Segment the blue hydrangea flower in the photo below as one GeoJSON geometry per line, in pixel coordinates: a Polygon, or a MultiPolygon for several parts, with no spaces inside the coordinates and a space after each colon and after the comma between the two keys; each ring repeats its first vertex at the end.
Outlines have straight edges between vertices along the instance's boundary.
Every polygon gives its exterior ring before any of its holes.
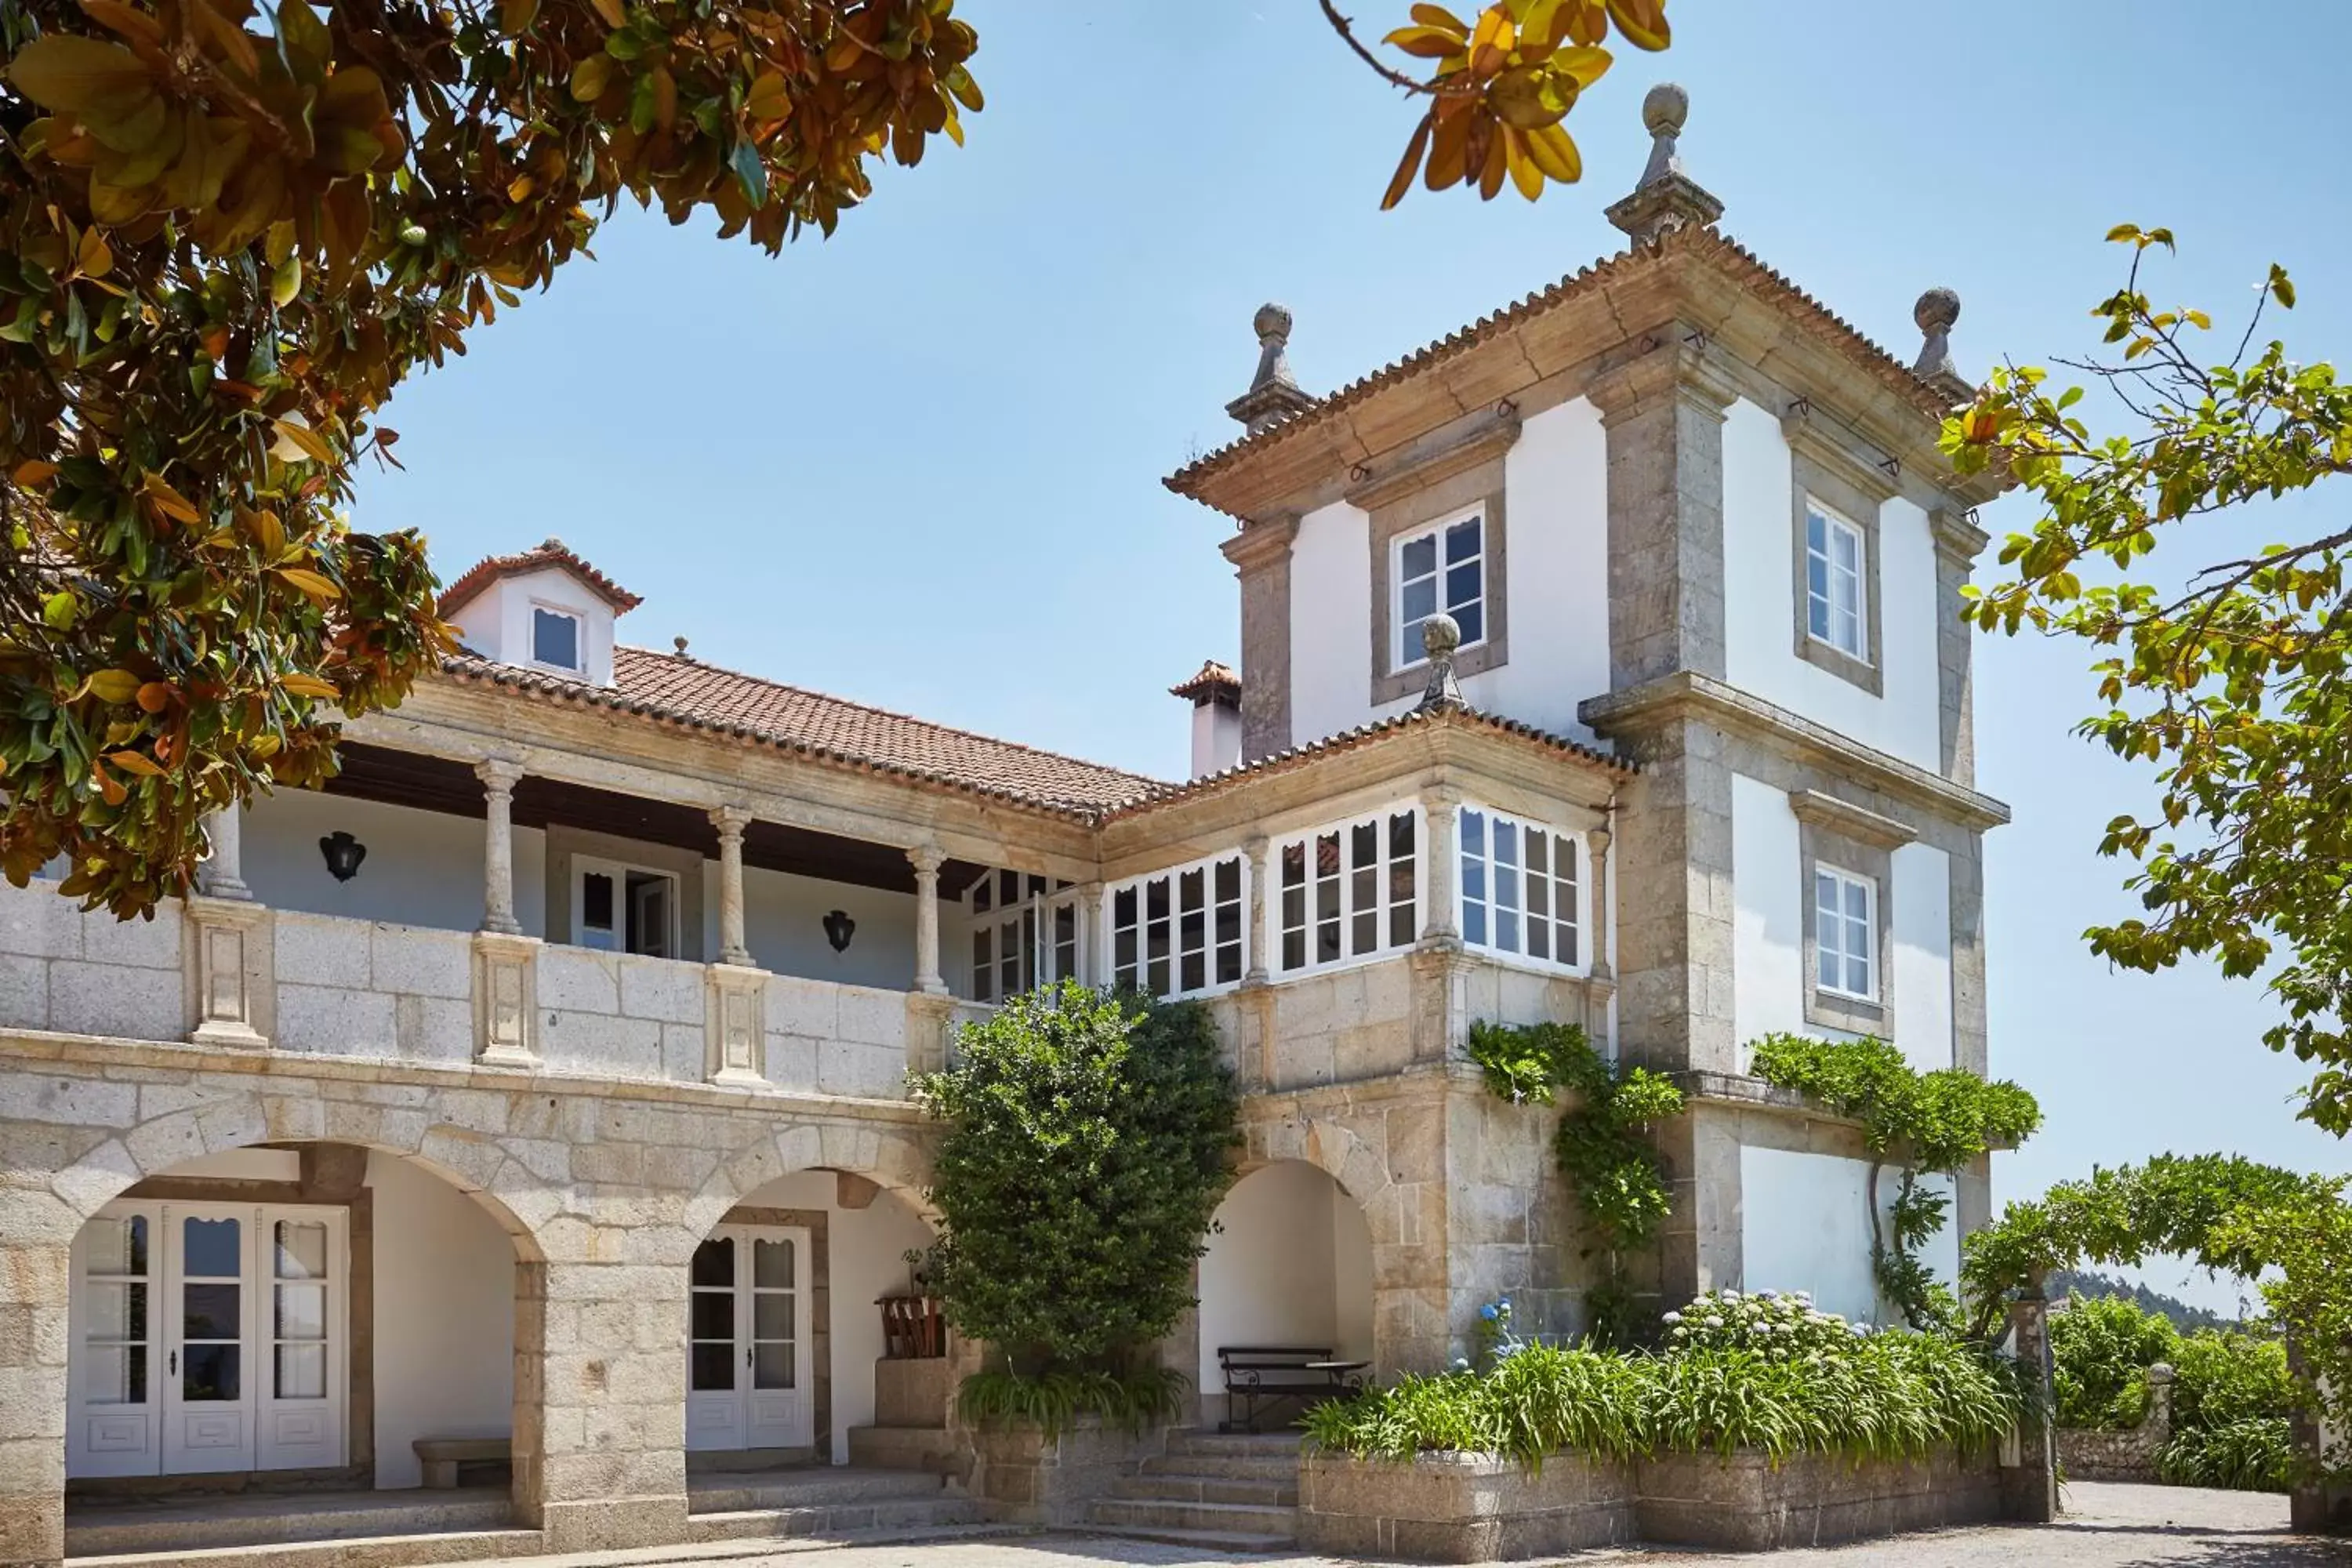
{"type": "Polygon", "coordinates": [[[1499,1316],[1497,1307],[1494,1304],[1490,1303],[1480,1307],[1480,1317],[1489,1322],[1496,1321],[1499,1316]]]}

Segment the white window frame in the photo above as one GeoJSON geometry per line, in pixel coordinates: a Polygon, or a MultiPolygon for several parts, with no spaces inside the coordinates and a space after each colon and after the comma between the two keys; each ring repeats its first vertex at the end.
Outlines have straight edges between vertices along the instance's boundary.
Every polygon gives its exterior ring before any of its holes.
{"type": "Polygon", "coordinates": [[[1270,972],[1278,979],[1326,973],[1389,957],[1412,947],[1424,923],[1428,833],[1425,815],[1417,802],[1401,802],[1276,838],[1269,847],[1265,915],[1270,972]],[[1402,817],[1411,823],[1412,875],[1410,900],[1394,899],[1394,823],[1402,817]],[[1294,847],[1303,855],[1302,920],[1294,925],[1287,919],[1286,857],[1294,847]],[[1374,828],[1375,858],[1370,868],[1353,863],[1357,830],[1366,826],[1374,828]],[[1328,877],[1319,873],[1317,858],[1319,840],[1337,836],[1339,868],[1328,877]],[[1339,952],[1329,958],[1318,957],[1320,928],[1336,918],[1339,952]],[[1367,948],[1358,946],[1360,919],[1373,916],[1375,942],[1367,948]],[[1288,963],[1288,938],[1294,931],[1300,934],[1301,962],[1288,963]],[[1363,906],[1361,876],[1370,871],[1374,900],[1370,909],[1363,906]],[[1328,893],[1338,900],[1337,911],[1326,910],[1322,901],[1328,893]],[[1404,915],[1402,938],[1396,917],[1404,915]]]}
{"type": "Polygon", "coordinates": [[[535,668],[572,676],[584,676],[589,667],[587,642],[588,625],[585,616],[574,608],[537,600],[528,602],[530,622],[526,629],[528,657],[526,662],[535,668]],[[542,659],[539,656],[537,634],[538,617],[541,614],[568,620],[573,624],[575,649],[579,662],[569,666],[542,659]]]}
{"type": "Polygon", "coordinates": [[[1102,905],[1104,974],[1114,989],[1129,983],[1137,993],[1167,1000],[1218,994],[1237,988],[1246,977],[1252,962],[1249,935],[1251,900],[1254,895],[1247,856],[1235,849],[1116,882],[1106,888],[1102,905]],[[1149,947],[1151,927],[1149,900],[1151,884],[1166,884],[1168,988],[1155,991],[1149,984],[1151,963],[1149,947]],[[1185,945],[1184,881],[1196,874],[1201,879],[1201,945],[1194,950],[1185,945]],[[1219,898],[1215,882],[1220,867],[1234,867],[1238,892],[1231,900],[1219,898]],[[1203,984],[1188,987],[1181,983],[1184,960],[1194,952],[1201,958],[1203,984]],[[1229,980],[1218,977],[1218,953],[1229,944],[1238,952],[1238,961],[1229,980]],[[1218,940],[1218,913],[1229,908],[1236,921],[1236,933],[1231,944],[1218,940]],[[1135,920],[1123,924],[1118,911],[1122,894],[1134,894],[1135,920]],[[1121,963],[1120,937],[1130,930],[1134,934],[1134,962],[1121,963]]]}
{"type": "Polygon", "coordinates": [[[1467,802],[1457,817],[1456,926],[1465,946],[1514,963],[1573,974],[1588,973],[1592,936],[1589,916],[1590,850],[1583,835],[1475,802],[1467,802]],[[1548,928],[1547,954],[1531,953],[1530,879],[1527,843],[1536,834],[1546,840],[1547,868],[1543,878],[1546,910],[1540,918],[1548,928]],[[1497,828],[1507,828],[1516,843],[1516,861],[1507,868],[1516,879],[1515,903],[1506,906],[1502,895],[1502,868],[1496,854],[1497,828]],[[1567,962],[1557,957],[1558,928],[1563,923],[1557,905],[1564,889],[1570,903],[1566,922],[1573,937],[1576,957],[1567,962]],[[1517,917],[1516,945],[1504,945],[1499,932],[1505,912],[1517,917]],[[1480,818],[1479,847],[1474,854],[1470,817],[1480,818]],[[1559,858],[1563,848],[1572,858],[1568,877],[1561,877],[1559,858]],[[1483,914],[1481,921],[1472,921],[1474,903],[1483,914]],[[1474,936],[1474,922],[1485,929],[1474,936]],[[1481,891],[1474,899],[1474,879],[1481,891]],[[1475,860],[1479,876],[1471,876],[1475,860]]]}
{"type": "Polygon", "coordinates": [[[1815,956],[1812,982],[1815,990],[1825,994],[1875,1004],[1882,987],[1879,971],[1879,890],[1876,879],[1823,861],[1815,861],[1811,890],[1815,956]],[[1857,889],[1864,893],[1864,907],[1861,961],[1867,987],[1859,991],[1843,984],[1857,955],[1845,945],[1852,933],[1853,916],[1846,911],[1848,891],[1857,889]],[[1832,952],[1830,933],[1832,921],[1839,934],[1834,952],[1839,963],[1839,984],[1830,984],[1822,980],[1823,959],[1832,952]],[[1821,897],[1824,880],[1832,883],[1838,889],[1837,910],[1824,910],[1821,897]]]}
{"type": "Polygon", "coordinates": [[[1478,552],[1470,559],[1478,568],[1479,636],[1464,639],[1459,647],[1464,650],[1484,645],[1492,623],[1492,606],[1488,605],[1493,525],[1484,502],[1463,509],[1431,524],[1397,534],[1390,542],[1391,671],[1402,671],[1426,665],[1426,653],[1408,653],[1409,630],[1420,622],[1409,621],[1405,614],[1404,550],[1410,544],[1434,538],[1437,563],[1433,579],[1437,588],[1434,612],[1452,613],[1444,590],[1452,567],[1470,563],[1454,563],[1447,556],[1445,540],[1451,529],[1474,518],[1480,523],[1478,552]]]}
{"type": "Polygon", "coordinates": [[[1807,633],[1811,638],[1864,666],[1871,664],[1869,577],[1871,569],[1868,532],[1842,513],[1808,494],[1806,500],[1806,560],[1807,633]],[[1837,637],[1840,608],[1837,594],[1842,574],[1850,584],[1853,599],[1853,644],[1850,647],[1837,637]],[[1839,565],[1833,543],[1842,535],[1852,541],[1854,564],[1850,573],[1839,565]],[[1812,586],[1812,565],[1818,560],[1822,571],[1822,593],[1817,597],[1812,586]],[[1816,551],[1812,539],[1812,522],[1817,518],[1822,524],[1822,546],[1816,551]],[[1814,627],[1813,608],[1818,603],[1822,611],[1821,629],[1814,627]]]}
{"type": "Polygon", "coordinates": [[[571,945],[619,956],[680,957],[683,947],[683,879],[670,869],[575,853],[572,858],[571,884],[571,945]],[[667,881],[668,914],[665,954],[632,954],[626,947],[630,894],[629,879],[632,875],[667,881]],[[587,939],[585,880],[591,875],[605,876],[613,884],[612,946],[600,946],[587,939]]]}
{"type": "Polygon", "coordinates": [[[963,984],[964,999],[988,1005],[1001,1005],[1009,996],[1086,974],[1089,936],[1076,884],[1009,868],[992,868],[966,889],[962,901],[964,936],[953,961],[963,984]],[[1074,935],[1067,973],[1063,970],[1055,925],[1058,912],[1067,910],[1074,935]],[[975,939],[984,931],[989,934],[988,995],[980,995],[981,963],[975,939]],[[1011,897],[1004,896],[1003,878],[1013,877],[1016,889],[1011,897]],[[1029,984],[1006,985],[1008,963],[1012,980],[1029,984]]]}

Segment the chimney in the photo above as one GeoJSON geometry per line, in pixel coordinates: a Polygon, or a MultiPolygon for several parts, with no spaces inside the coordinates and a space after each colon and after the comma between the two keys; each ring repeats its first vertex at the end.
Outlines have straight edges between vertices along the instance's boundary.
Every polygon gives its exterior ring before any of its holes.
{"type": "Polygon", "coordinates": [[[1191,778],[1197,779],[1238,766],[1242,752],[1241,681],[1231,668],[1212,659],[1187,681],[1170,689],[1171,695],[1190,700],[1192,705],[1191,763],[1191,778]]]}
{"type": "Polygon", "coordinates": [[[1652,88],[1643,102],[1643,121],[1653,136],[1653,149],[1635,191],[1606,209],[1605,217],[1639,245],[1654,243],[1667,234],[1685,226],[1706,227],[1717,222],[1724,210],[1722,202],[1686,175],[1679,156],[1678,137],[1687,117],[1688,97],[1683,87],[1663,82],[1652,88]]]}

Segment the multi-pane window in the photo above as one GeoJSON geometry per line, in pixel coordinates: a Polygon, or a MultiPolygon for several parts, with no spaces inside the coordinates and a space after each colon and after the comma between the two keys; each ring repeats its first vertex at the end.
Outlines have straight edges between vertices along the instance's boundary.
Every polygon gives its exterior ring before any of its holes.
{"type": "Polygon", "coordinates": [[[1235,854],[1114,886],[1108,893],[1113,985],[1161,998],[1188,995],[1239,984],[1246,968],[1244,861],[1235,854]]]}
{"type": "Polygon", "coordinates": [[[1866,1000],[1875,998],[1876,889],[1874,880],[1828,866],[1817,866],[1814,876],[1815,927],[1818,987],[1822,990],[1866,1000]]]}
{"type": "Polygon", "coordinates": [[[1579,841],[1573,837],[1485,809],[1465,807],[1460,816],[1461,931],[1465,944],[1571,967],[1580,964],[1579,841]]]}
{"type": "Polygon", "coordinates": [[[1868,659],[1864,574],[1868,568],[1864,535],[1857,527],[1815,504],[1807,505],[1807,560],[1808,631],[1811,637],[1856,659],[1868,659]]]}
{"type": "Polygon", "coordinates": [[[1410,946],[1418,937],[1417,814],[1410,808],[1371,816],[1282,843],[1276,852],[1280,969],[1286,973],[1410,946]]]}
{"type": "Polygon", "coordinates": [[[1402,669],[1425,658],[1423,630],[1427,620],[1441,610],[1454,617],[1459,627],[1461,646],[1467,647],[1483,640],[1485,626],[1484,515],[1474,513],[1423,533],[1400,539],[1395,547],[1394,573],[1396,602],[1393,622],[1397,628],[1396,668],[1402,669]]]}
{"type": "Polygon", "coordinates": [[[578,616],[541,606],[532,606],[531,659],[540,665],[576,672],[583,667],[581,653],[582,622],[578,616]]]}
{"type": "Polygon", "coordinates": [[[1077,899],[1071,883],[1004,868],[983,872],[969,891],[971,965],[968,995],[972,1001],[995,1002],[1079,973],[1077,899]]]}

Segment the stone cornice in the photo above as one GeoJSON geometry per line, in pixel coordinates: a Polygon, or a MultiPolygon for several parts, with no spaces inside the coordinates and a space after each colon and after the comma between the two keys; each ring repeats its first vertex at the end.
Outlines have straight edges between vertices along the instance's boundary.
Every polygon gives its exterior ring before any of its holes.
{"type": "Polygon", "coordinates": [[[1990,535],[1972,522],[1966,512],[1951,508],[1941,508],[1931,512],[1929,519],[1933,542],[1938,553],[1962,564],[1972,563],[1990,543],[1990,535]]]}
{"type": "Polygon", "coordinates": [[[1221,551],[1243,576],[1260,570],[1286,557],[1298,531],[1300,519],[1296,513],[1278,513],[1263,519],[1244,522],[1242,531],[1227,538],[1221,545],[1221,551]]]}
{"type": "Polygon", "coordinates": [[[1496,413],[1467,434],[1426,451],[1406,451],[1361,467],[1368,477],[1345,494],[1348,503],[1369,512],[1427,489],[1502,456],[1518,440],[1522,426],[1516,411],[1496,413]]]}
{"type": "Polygon", "coordinates": [[[1671,722],[1696,720],[1771,744],[1843,773],[1872,788],[1967,828],[1980,831],[2009,823],[2011,812],[2004,803],[1963,786],[1926,769],[1868,746],[1714,678],[1684,669],[1629,689],[1586,700],[1580,707],[1580,720],[1601,736],[1638,735],[1671,722]]]}
{"type": "Polygon", "coordinates": [[[1790,806],[1798,819],[1858,843],[1892,850],[1915,840],[1919,836],[1914,827],[1820,791],[1808,789],[1790,792],[1790,806]]]}
{"type": "MultiPolygon", "coordinates": [[[[1834,427],[1808,403],[1802,403],[1796,408],[1783,413],[1780,423],[1783,435],[1792,451],[1815,461],[1864,494],[1882,502],[1895,496],[1901,488],[1899,475],[1857,450],[1850,437],[1834,427]]],[[[1899,459],[1889,458],[1888,461],[1899,467],[1899,459]]]]}
{"type": "Polygon", "coordinates": [[[1605,427],[1652,407],[1671,395],[1719,419],[1738,395],[1738,388],[1727,368],[1717,363],[1691,333],[1671,328],[1644,351],[1594,377],[1587,386],[1586,395],[1600,412],[1605,427]]]}

